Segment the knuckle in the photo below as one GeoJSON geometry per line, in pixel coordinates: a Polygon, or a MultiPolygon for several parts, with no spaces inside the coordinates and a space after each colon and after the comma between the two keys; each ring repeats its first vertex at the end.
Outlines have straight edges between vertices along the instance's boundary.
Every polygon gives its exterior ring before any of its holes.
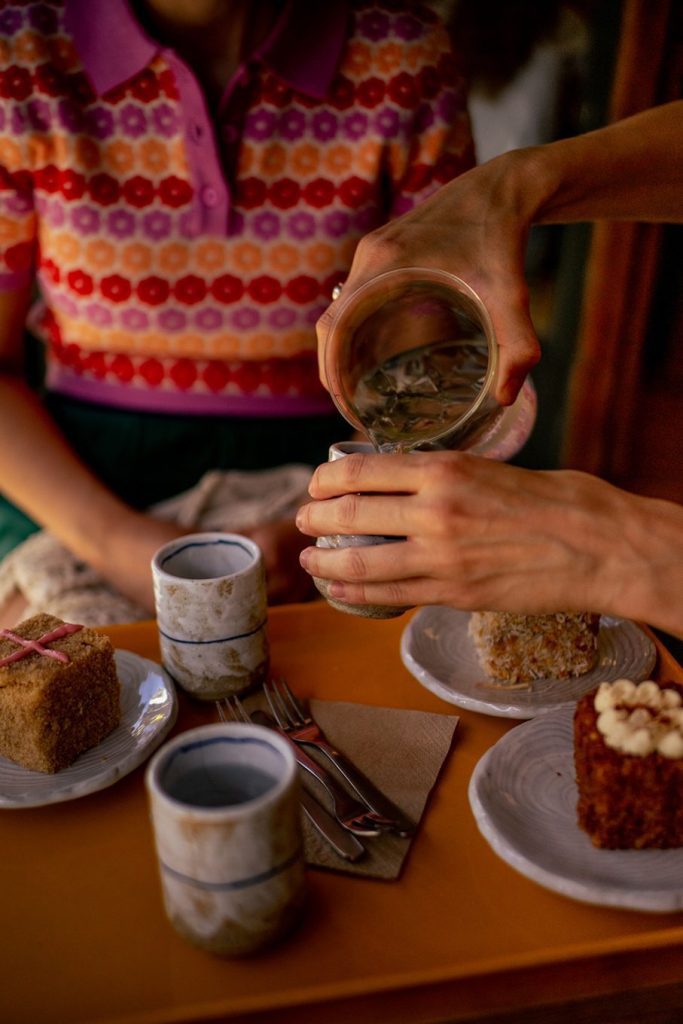
{"type": "Polygon", "coordinates": [[[363,549],[356,547],[349,547],[344,550],[342,561],[342,567],[343,577],[350,581],[361,581],[365,579],[367,575],[367,571],[363,549]]]}
{"type": "Polygon", "coordinates": [[[356,254],[358,260],[369,266],[400,263],[406,252],[406,247],[399,235],[386,229],[379,229],[363,237],[358,243],[356,254]]]}
{"type": "Polygon", "coordinates": [[[341,531],[347,531],[352,532],[357,518],[358,506],[358,496],[354,494],[346,494],[339,498],[337,502],[337,517],[341,531]]]}
{"type": "MultiPolygon", "coordinates": [[[[365,473],[367,466],[367,456],[359,453],[354,453],[344,457],[335,463],[335,468],[339,467],[337,471],[341,474],[343,485],[351,489],[355,489],[355,486],[365,473]]],[[[346,497],[351,498],[355,496],[349,493],[346,497]]]]}

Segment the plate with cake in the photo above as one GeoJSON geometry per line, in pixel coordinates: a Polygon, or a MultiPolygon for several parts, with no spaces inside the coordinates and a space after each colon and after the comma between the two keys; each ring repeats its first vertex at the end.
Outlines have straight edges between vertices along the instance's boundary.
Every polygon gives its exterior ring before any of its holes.
{"type": "Polygon", "coordinates": [[[496,716],[525,719],[571,704],[600,681],[625,677],[639,681],[648,678],[656,662],[656,646],[637,624],[623,619],[574,613],[528,616],[491,612],[468,613],[444,606],[427,606],[416,612],[400,638],[403,664],[423,686],[444,700],[462,708],[496,716]]]}
{"type": "Polygon", "coordinates": [[[129,651],[114,649],[109,638],[95,630],[40,613],[10,629],[0,630],[0,807],[11,808],[40,806],[78,798],[111,785],[145,761],[171,730],[178,712],[174,684],[160,666],[129,651]]]}
{"type": "Polygon", "coordinates": [[[495,852],[513,868],[542,886],[582,902],[652,912],[671,912],[683,910],[683,687],[664,682],[620,680],[600,684],[572,707],[562,708],[519,725],[499,740],[478,762],[469,784],[469,800],[479,828],[495,852]]]}

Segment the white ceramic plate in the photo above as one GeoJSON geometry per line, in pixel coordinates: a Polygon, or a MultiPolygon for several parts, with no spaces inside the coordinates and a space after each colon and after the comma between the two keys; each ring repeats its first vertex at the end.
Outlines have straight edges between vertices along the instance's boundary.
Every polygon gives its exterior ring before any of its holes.
{"type": "Polygon", "coordinates": [[[528,689],[493,688],[481,666],[474,645],[467,632],[469,613],[442,606],[430,606],[420,609],[404,630],[401,641],[401,656],[404,664],[420,683],[443,700],[463,708],[495,716],[526,719],[574,702],[600,682],[626,678],[638,681],[648,678],[656,662],[656,647],[648,636],[633,622],[603,616],[600,623],[597,665],[592,671],[578,677],[560,680],[548,678],[535,680],[528,689]]]}
{"type": "Polygon", "coordinates": [[[683,909],[683,849],[630,851],[597,849],[576,823],[577,790],[573,762],[573,708],[563,708],[516,727],[499,740],[478,762],[469,784],[469,801],[480,830],[497,854],[520,873],[547,888],[582,902],[652,912],[670,912],[683,909]]]}
{"type": "Polygon", "coordinates": [[[108,787],[140,765],[163,740],[174,724],[177,713],[177,701],[173,683],[160,666],[129,651],[118,649],[115,653],[121,689],[121,724],[97,746],[85,752],[70,766],[55,774],[30,771],[0,756],[0,807],[12,808],[41,806],[71,800],[108,787]]]}

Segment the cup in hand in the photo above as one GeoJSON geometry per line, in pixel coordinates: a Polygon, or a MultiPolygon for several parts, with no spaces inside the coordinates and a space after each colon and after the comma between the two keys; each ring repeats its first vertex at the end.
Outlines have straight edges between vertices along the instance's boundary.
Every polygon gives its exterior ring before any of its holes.
{"type": "Polygon", "coordinates": [[[297,766],[290,744],[274,731],[246,723],[227,723],[198,727],[176,737],[158,750],[147,767],[146,782],[166,913],[176,930],[193,944],[216,954],[235,956],[253,953],[284,935],[297,922],[304,905],[305,874],[303,856],[297,766]]]}
{"type": "MultiPolygon", "coordinates": [[[[365,617],[379,619],[396,617],[404,613],[409,608],[401,606],[375,605],[353,605],[331,597],[329,593],[329,580],[313,577],[314,584],[330,605],[339,610],[365,617]]],[[[365,546],[399,542],[404,538],[390,536],[341,534],[319,537],[315,545],[324,548],[335,548],[365,546]]],[[[349,454],[371,454],[377,451],[370,443],[349,441],[332,444],[329,449],[329,461],[335,461],[349,454]]]]}
{"type": "Polygon", "coordinates": [[[204,700],[213,700],[245,691],[262,683],[267,675],[269,664],[265,570],[260,549],[252,540],[237,534],[206,532],[181,537],[163,546],[151,559],[156,612],[163,665],[176,682],[191,695],[204,700]]]}

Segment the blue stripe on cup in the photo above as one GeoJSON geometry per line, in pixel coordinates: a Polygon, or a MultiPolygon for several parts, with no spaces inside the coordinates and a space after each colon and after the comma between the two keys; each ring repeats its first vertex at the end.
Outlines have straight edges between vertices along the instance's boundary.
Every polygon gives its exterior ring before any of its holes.
{"type": "Polygon", "coordinates": [[[237,548],[253,559],[253,552],[249,547],[239,541],[220,539],[213,540],[191,541],[174,549],[166,555],[160,563],[162,568],[171,560],[176,558],[185,551],[195,548],[200,548],[220,546],[237,548]]]}
{"type": "Polygon", "coordinates": [[[162,861],[160,864],[163,871],[172,878],[185,884],[205,891],[220,892],[227,892],[246,889],[265,882],[288,870],[298,861],[301,855],[301,850],[299,846],[287,859],[265,871],[242,879],[238,879],[230,882],[210,882],[196,879],[172,868],[162,861]]]}
{"type": "Polygon", "coordinates": [[[266,627],[267,622],[265,620],[252,630],[243,633],[221,638],[213,639],[192,640],[172,636],[168,634],[159,626],[159,633],[167,640],[174,643],[199,645],[210,644],[217,644],[231,642],[236,640],[245,639],[258,633],[266,627]]]}

